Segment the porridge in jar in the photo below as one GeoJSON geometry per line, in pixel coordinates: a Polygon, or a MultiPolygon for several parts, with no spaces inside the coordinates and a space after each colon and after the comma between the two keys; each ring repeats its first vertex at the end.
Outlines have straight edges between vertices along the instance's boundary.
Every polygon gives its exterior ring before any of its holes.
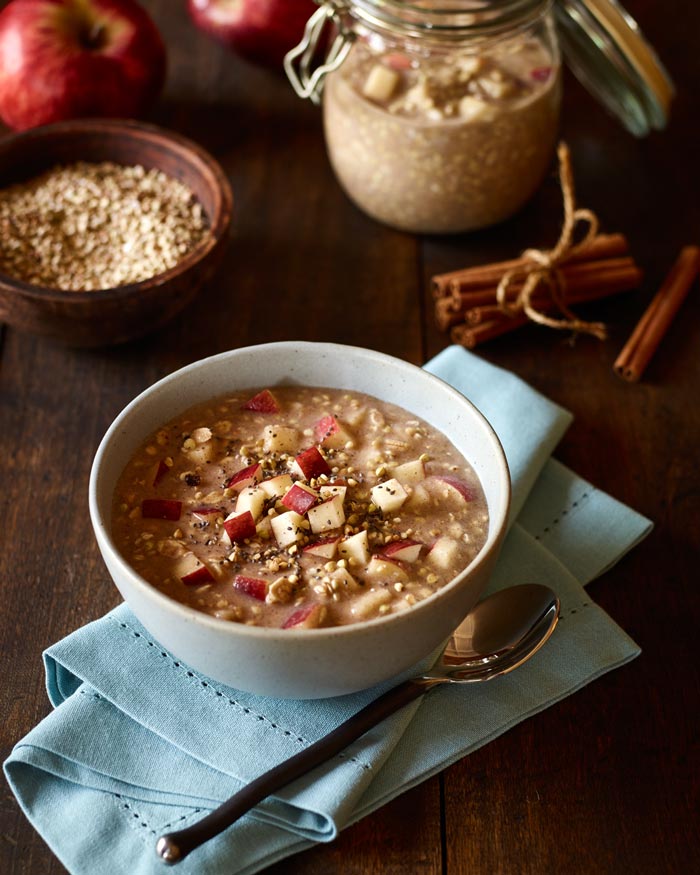
{"type": "Polygon", "coordinates": [[[329,156],[340,183],[354,202],[372,217],[400,229],[416,232],[455,232],[476,229],[502,221],[522,207],[539,186],[552,159],[557,133],[561,94],[558,50],[547,38],[546,29],[541,34],[527,33],[499,42],[478,54],[457,48],[442,51],[398,50],[372,39],[355,41],[344,63],[326,78],[323,101],[325,132],[329,156]]]}
{"type": "Polygon", "coordinates": [[[240,623],[287,628],[308,628],[346,624],[406,610],[452,580],[479,552],[488,535],[488,512],[484,493],[473,469],[444,435],[406,410],[357,392],[307,387],[279,387],[229,395],[194,407],[156,431],[137,451],[118,480],[113,507],[112,528],[116,546],[132,566],[159,591],[202,612],[240,623]]]}

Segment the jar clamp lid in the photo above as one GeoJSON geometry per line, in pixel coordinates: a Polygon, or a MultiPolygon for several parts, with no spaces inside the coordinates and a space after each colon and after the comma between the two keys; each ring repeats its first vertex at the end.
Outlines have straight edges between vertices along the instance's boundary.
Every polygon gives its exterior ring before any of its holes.
{"type": "Polygon", "coordinates": [[[555,0],[554,9],[562,50],[569,66],[584,86],[636,136],[645,136],[653,129],[662,129],[667,122],[674,89],[669,75],[634,20],[616,0],[555,0]]]}
{"type": "MultiPolygon", "coordinates": [[[[616,0],[554,0],[553,7],[563,51],[569,66],[585,87],[635,135],[644,136],[653,128],[664,128],[674,91],[670,77],[634,20],[616,0]]],[[[299,96],[319,102],[325,76],[343,63],[355,37],[352,21],[345,14],[352,8],[365,23],[374,23],[412,37],[429,34],[431,38],[454,38],[480,32],[497,37],[500,25],[508,20],[509,15],[547,10],[550,6],[549,0],[539,2],[512,2],[498,5],[486,0],[466,5],[463,14],[456,5],[442,9],[408,3],[398,4],[390,0],[318,0],[320,7],[309,19],[302,42],[285,57],[284,66],[291,83],[299,96]],[[334,35],[323,64],[314,68],[317,49],[327,28],[334,28],[334,35]],[[440,26],[439,16],[451,16],[452,25],[440,26]]]]}

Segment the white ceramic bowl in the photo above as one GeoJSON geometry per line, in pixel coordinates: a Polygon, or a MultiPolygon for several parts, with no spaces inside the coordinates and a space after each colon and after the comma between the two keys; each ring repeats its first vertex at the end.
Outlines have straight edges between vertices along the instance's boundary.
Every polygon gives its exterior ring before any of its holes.
{"type": "Polygon", "coordinates": [[[101,554],[117,587],[137,618],[162,645],[198,672],[229,686],[263,695],[302,698],[328,697],[353,692],[386,680],[411,667],[441,644],[478,600],[487,583],[504,536],[510,500],[510,481],[503,449],[489,424],[468,400],[445,383],[417,367],[374,351],[341,345],[301,342],[281,342],[238,349],[193,363],[154,384],[129,404],[109,428],[95,456],[90,479],[90,514],[101,554]],[[285,630],[244,625],[207,616],[162,594],[135,571],[120,555],[111,537],[111,502],[119,475],[138,446],[157,428],[196,403],[236,390],[272,386],[283,383],[340,388],[364,392],[413,412],[441,430],[472,464],[485,490],[490,515],[489,536],[479,555],[453,581],[408,611],[346,626],[304,630],[285,630]]]}

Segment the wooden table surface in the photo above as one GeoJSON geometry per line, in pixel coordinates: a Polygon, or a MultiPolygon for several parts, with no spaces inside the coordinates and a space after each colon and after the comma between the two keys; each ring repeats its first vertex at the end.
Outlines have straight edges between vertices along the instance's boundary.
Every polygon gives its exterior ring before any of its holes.
{"type": "MultiPolygon", "coordinates": [[[[673,74],[678,92],[669,129],[640,141],[625,133],[570,76],[567,82],[562,133],[572,148],[580,204],[597,210],[606,231],[624,231],[647,277],[641,290],[596,304],[581,312],[610,323],[609,341],[581,337],[573,347],[559,334],[533,325],[479,348],[479,355],[516,373],[574,414],[575,420],[555,455],[588,480],[655,521],[653,534],[589,588],[593,596],[642,647],[642,656],[536,716],[341,834],[335,843],[310,850],[270,868],[275,875],[414,873],[429,875],[687,873],[698,870],[698,568],[700,517],[700,295],[696,285],[640,384],[626,384],[612,373],[613,360],[683,244],[700,241],[699,6],[685,3],[673,14],[653,0],[626,0],[673,74]]],[[[151,119],[197,139],[221,160],[235,192],[235,234],[223,268],[192,308],[156,335],[120,348],[77,352],[5,327],[1,337],[0,384],[4,450],[0,458],[0,627],[3,754],[49,711],[40,654],[44,647],[116,605],[119,599],[98,554],[87,512],[87,481],[94,450],[113,417],[142,389],[179,366],[232,347],[283,339],[327,340],[369,346],[420,365],[450,342],[432,323],[429,278],[437,272],[511,256],[527,246],[554,242],[561,210],[554,175],[523,213],[500,227],[470,235],[422,238],[380,227],[355,209],[340,192],[325,157],[319,112],[296,98],[286,81],[247,65],[195,31],[173,0],[151,0],[149,6],[169,45],[170,69],[166,93],[151,119]]],[[[51,875],[65,871],[26,821],[5,784],[0,825],[0,872],[51,875]]]]}

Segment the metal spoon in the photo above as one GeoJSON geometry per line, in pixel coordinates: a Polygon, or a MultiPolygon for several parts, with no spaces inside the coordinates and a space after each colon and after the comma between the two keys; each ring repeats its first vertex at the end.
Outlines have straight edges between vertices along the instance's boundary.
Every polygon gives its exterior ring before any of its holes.
{"type": "Polygon", "coordinates": [[[436,686],[445,683],[471,683],[489,680],[509,672],[521,665],[540,649],[553,632],[559,616],[559,599],[548,587],[536,584],[523,584],[502,590],[478,603],[454,633],[434,668],[425,674],[403,682],[377,698],[331,732],[297,754],[260,776],[198,822],[182,830],[163,835],[157,841],[156,852],[165,863],[174,864],[185,858],[190,852],[221,833],[262,800],[340,752],[352,742],[397,710],[436,686]]]}

